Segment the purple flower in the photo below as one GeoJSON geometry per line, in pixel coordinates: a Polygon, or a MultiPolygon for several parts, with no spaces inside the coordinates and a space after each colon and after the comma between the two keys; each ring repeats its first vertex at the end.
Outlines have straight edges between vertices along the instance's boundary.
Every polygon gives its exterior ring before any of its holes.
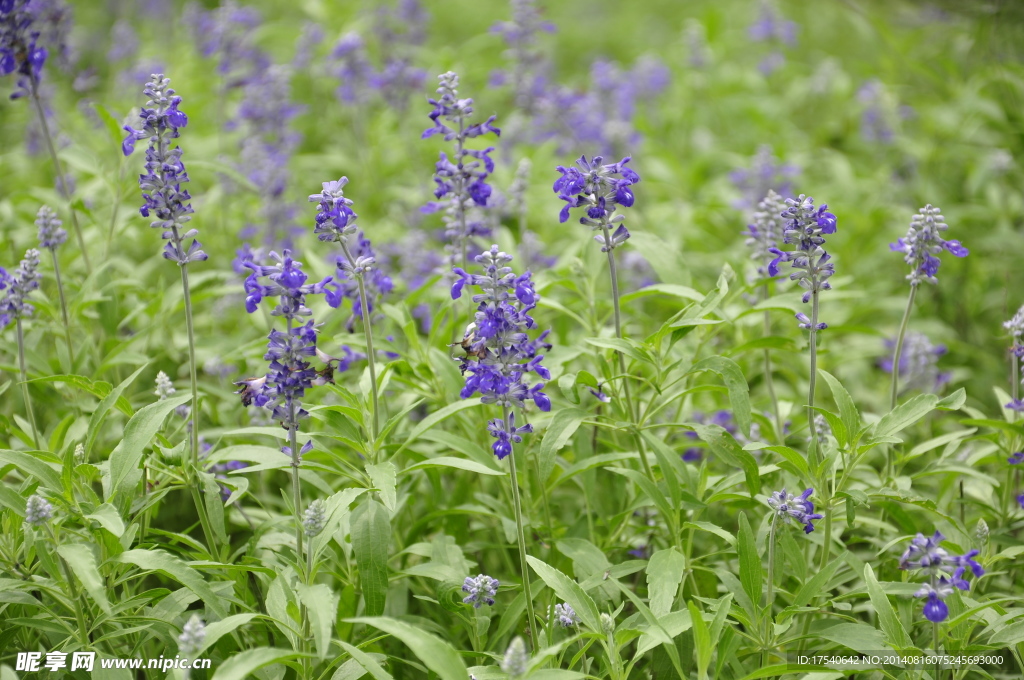
{"type": "Polygon", "coordinates": [[[553,24],[543,20],[534,0],[512,0],[512,20],[495,23],[489,30],[503,37],[508,48],[507,55],[511,65],[511,71],[492,74],[492,82],[510,82],[513,87],[516,107],[527,114],[534,114],[538,99],[543,96],[550,66],[538,46],[538,38],[541,32],[552,32],[556,30],[553,24]]]}
{"type": "Polygon", "coordinates": [[[3,0],[0,4],[0,76],[18,73],[17,87],[11,95],[11,100],[25,96],[38,87],[43,67],[50,52],[40,42],[41,31],[45,28],[43,12],[46,5],[30,0],[3,0]]]}
{"type": "MultiPolygon", "coordinates": [[[[438,98],[428,100],[434,107],[429,116],[434,125],[421,134],[424,139],[440,133],[447,142],[454,142],[454,152],[450,160],[446,152],[441,152],[435,168],[434,180],[436,187],[433,195],[442,201],[429,203],[420,210],[429,213],[444,209],[445,236],[448,241],[449,265],[465,264],[466,255],[475,229],[469,214],[473,208],[487,206],[493,190],[486,180],[495,168],[490,155],[495,148],[471,149],[465,146],[469,139],[492,133],[500,137],[500,130],[491,124],[496,117],[492,116],[482,123],[470,123],[474,111],[472,99],[459,99],[457,88],[459,83],[458,74],[447,72],[439,76],[438,98]]],[[[485,236],[490,230],[484,227],[485,236]]]]}
{"type": "Polygon", "coordinates": [[[31,317],[34,312],[35,308],[27,299],[30,293],[39,288],[41,277],[38,271],[39,263],[39,252],[35,249],[28,249],[13,275],[8,275],[6,271],[0,268],[0,290],[6,290],[6,294],[0,301],[0,328],[5,328],[10,322],[31,317]]]}
{"type": "MultiPolygon", "coordinates": [[[[757,204],[765,199],[771,193],[775,198],[775,202],[782,203],[783,197],[791,194],[790,179],[800,173],[799,167],[781,162],[775,155],[770,145],[762,145],[751,159],[749,168],[740,168],[729,174],[730,181],[742,192],[742,197],[734,203],[734,207],[741,209],[757,207],[760,211],[769,210],[774,213],[773,218],[777,218],[785,206],[779,207],[776,214],[774,203],[764,208],[757,204]]],[[[778,237],[781,241],[781,224],[778,237]]]]}
{"type": "Polygon", "coordinates": [[[46,248],[54,251],[67,240],[67,232],[62,227],[62,222],[53,209],[47,206],[41,206],[38,212],[35,223],[38,229],[38,237],[40,248],[46,248]]]}
{"type": "Polygon", "coordinates": [[[143,91],[150,99],[141,110],[142,129],[138,130],[126,125],[124,129],[128,134],[122,145],[124,156],[132,155],[137,141],[147,139],[150,143],[146,153],[145,173],[140,175],[139,182],[145,203],[140,210],[142,217],[154,217],[150,227],[163,230],[162,237],[168,241],[163,252],[164,257],[184,266],[191,262],[207,260],[208,256],[201,249],[201,244],[193,238],[199,233],[194,229],[185,230],[185,224],[191,220],[192,211],[189,192],[181,187],[190,181],[181,160],[182,150],[177,146],[170,150],[170,140],[180,137],[179,130],[187,125],[187,115],[178,109],[181,100],[169,86],[170,80],[155,73],[143,91]],[[187,239],[192,239],[191,245],[187,245],[187,239]]]}
{"type": "Polygon", "coordinates": [[[823,515],[814,512],[814,504],[808,499],[814,490],[809,488],[804,491],[800,496],[793,496],[784,489],[773,493],[768,500],[768,504],[776,513],[778,518],[787,524],[794,520],[799,523],[803,524],[805,533],[810,533],[814,531],[813,520],[822,519],[823,515]]]}
{"type": "Polygon", "coordinates": [[[500,584],[498,580],[483,574],[481,574],[476,577],[466,577],[461,590],[469,594],[463,600],[464,603],[473,605],[473,607],[479,609],[484,603],[492,607],[495,602],[495,598],[500,584]]]}
{"type": "Polygon", "coordinates": [[[933,536],[927,537],[920,533],[913,538],[900,559],[900,569],[918,569],[934,576],[941,574],[954,574],[954,579],[958,578],[968,567],[976,577],[982,576],[985,572],[984,568],[972,558],[979,554],[979,550],[972,550],[963,555],[953,555],[939,545],[946,539],[940,532],[936,531],[933,536]]]}
{"type": "Polygon", "coordinates": [[[784,199],[772,189],[768,189],[767,193],[757,206],[757,210],[753,214],[753,220],[744,233],[747,237],[745,243],[751,251],[751,258],[759,262],[758,273],[764,276],[769,274],[769,267],[783,238],[784,232],[784,221],[782,214],[786,207],[784,199]]]}
{"type": "MultiPolygon", "coordinates": [[[[925,334],[909,331],[905,336],[899,363],[899,376],[904,389],[936,392],[951,380],[952,376],[949,372],[940,371],[938,367],[938,359],[947,353],[947,348],[943,345],[933,345],[925,334]]],[[[878,366],[888,373],[893,373],[893,353],[896,343],[896,338],[888,338],[884,343],[888,354],[878,360],[878,366]]]]}
{"type": "Polygon", "coordinates": [[[513,444],[522,442],[521,434],[534,432],[530,423],[519,427],[515,427],[515,416],[514,411],[510,411],[507,421],[500,419],[494,419],[489,422],[487,428],[489,434],[496,440],[492,445],[493,452],[500,461],[513,452],[513,444]]]}
{"type": "Polygon", "coordinates": [[[760,7],[760,13],[757,21],[748,28],[748,35],[754,42],[778,42],[793,46],[796,42],[796,34],[797,24],[782,17],[772,3],[767,0],[762,0],[760,7]]]}
{"type": "Polygon", "coordinates": [[[602,233],[594,238],[602,245],[602,251],[607,252],[619,246],[629,238],[629,233],[623,223],[624,215],[616,214],[616,206],[631,207],[634,199],[631,187],[640,181],[639,175],[627,166],[631,158],[627,156],[617,163],[602,165],[603,157],[596,156],[590,161],[583,155],[576,162],[576,167],[556,167],[562,176],[554,183],[553,190],[566,204],[561,210],[559,218],[562,223],[567,222],[572,208],[584,208],[584,215],[579,219],[580,223],[602,233]]]}
{"type": "Polygon", "coordinates": [[[937,256],[944,250],[957,257],[966,257],[969,251],[956,240],[944,240],[941,235],[949,228],[939,210],[929,204],[922,208],[913,217],[907,235],[889,246],[892,251],[904,253],[904,261],[911,266],[911,273],[906,277],[914,287],[924,281],[937,284],[935,274],[939,268],[940,262],[937,256]]]}
{"type": "Polygon", "coordinates": [[[250,7],[241,6],[234,0],[226,0],[219,7],[207,11],[192,3],[186,9],[183,21],[190,28],[203,56],[207,58],[218,57],[216,72],[220,78],[223,88],[233,88],[247,84],[264,72],[269,65],[269,57],[255,46],[253,38],[263,19],[258,11],[250,7]]]}
{"type": "MultiPolygon", "coordinates": [[[[830,262],[831,257],[822,247],[826,240],[823,236],[834,234],[837,229],[837,220],[834,214],[827,211],[827,205],[823,204],[815,208],[812,198],[802,194],[797,198],[786,199],[787,208],[779,216],[787,221],[783,236],[783,243],[797,246],[795,251],[786,251],[772,247],[767,250],[776,256],[769,264],[767,270],[770,277],[779,274],[779,264],[789,262],[793,271],[789,277],[806,290],[802,300],[806,305],[818,292],[832,289],[828,280],[835,272],[834,264],[830,262]]],[[[813,323],[803,313],[798,313],[799,327],[815,332],[828,327],[819,322],[813,323]]]]}
{"type": "Polygon", "coordinates": [[[552,615],[555,621],[563,628],[570,628],[579,624],[579,620],[578,616],[572,607],[566,603],[554,604],[552,615]]]}
{"type": "Polygon", "coordinates": [[[965,569],[960,568],[949,577],[941,576],[932,584],[926,584],[913,595],[917,597],[923,597],[927,599],[922,612],[928,620],[937,623],[944,621],[949,616],[948,608],[943,600],[953,593],[954,587],[963,590],[969,590],[969,584],[961,577],[965,569]]]}

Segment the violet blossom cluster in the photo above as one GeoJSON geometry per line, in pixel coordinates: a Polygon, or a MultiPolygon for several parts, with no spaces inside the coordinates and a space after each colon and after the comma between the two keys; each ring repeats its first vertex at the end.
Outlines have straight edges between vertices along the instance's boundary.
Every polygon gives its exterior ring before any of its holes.
{"type": "MultiPolygon", "coordinates": [[[[1010,352],[1019,360],[1024,358],[1024,342],[1021,341],[1024,336],[1024,306],[1022,306],[1010,320],[1004,322],[1003,327],[1010,333],[1011,339],[1010,352]]],[[[1024,399],[1012,399],[1005,407],[1017,412],[1024,412],[1024,399]]],[[[1015,375],[1010,378],[1014,381],[1020,381],[1020,385],[1024,385],[1024,367],[1022,367],[1022,371],[1020,375],[1015,375]]]]}
{"type": "Polygon", "coordinates": [[[462,600],[466,604],[472,604],[474,608],[479,609],[484,603],[492,607],[495,603],[495,597],[497,594],[500,583],[498,580],[483,574],[479,574],[476,578],[467,576],[462,587],[462,591],[469,594],[462,600]]]}
{"type": "Polygon", "coordinates": [[[814,512],[814,503],[808,499],[813,493],[813,489],[807,488],[799,497],[789,493],[784,489],[774,492],[768,500],[768,504],[775,513],[778,519],[787,524],[795,520],[799,524],[803,524],[804,532],[809,534],[814,531],[813,520],[822,519],[823,515],[814,512]]]}
{"type": "Polygon", "coordinates": [[[217,57],[216,70],[221,79],[222,89],[230,89],[244,85],[265,71],[270,62],[268,56],[256,47],[253,40],[254,31],[262,24],[262,17],[256,9],[239,4],[236,0],[226,0],[218,7],[207,11],[194,2],[186,7],[183,20],[195,38],[203,56],[207,58],[217,57]]]}
{"type": "Polygon", "coordinates": [[[547,80],[547,61],[537,45],[540,32],[553,33],[557,28],[550,22],[544,21],[534,0],[511,0],[512,20],[499,22],[493,25],[489,31],[502,36],[508,48],[507,57],[511,65],[510,71],[496,71],[491,74],[491,85],[500,85],[511,82],[516,108],[529,115],[535,112],[537,100],[543,96],[547,80]]]}
{"type": "MultiPolygon", "coordinates": [[[[333,359],[317,349],[317,331],[310,311],[306,306],[306,296],[324,293],[332,279],[328,277],[317,283],[307,283],[308,276],[301,269],[302,263],[292,259],[290,251],[285,250],[282,255],[273,252],[269,255],[277,264],[264,266],[251,261],[244,263],[252,272],[245,282],[247,312],[253,313],[265,298],[278,297],[278,303],[270,313],[276,317],[284,317],[287,323],[286,332],[274,329],[270,332],[267,352],[263,358],[269,362],[270,371],[266,375],[237,382],[243,405],[271,408],[273,417],[289,430],[297,429],[300,420],[309,414],[300,406],[302,398],[318,379],[318,371],[311,366],[310,358],[315,356],[329,365],[333,359]]],[[[310,441],[300,453],[312,450],[310,441]]]]}
{"type": "Polygon", "coordinates": [[[775,156],[771,145],[762,145],[751,159],[749,168],[739,168],[731,172],[729,176],[730,180],[743,195],[733,205],[738,209],[747,209],[756,207],[770,192],[781,194],[780,201],[792,193],[791,179],[800,173],[800,167],[782,162],[775,156]]]}
{"type": "Polygon", "coordinates": [[[758,204],[753,214],[753,219],[744,233],[746,237],[745,243],[751,252],[751,258],[759,263],[757,271],[762,276],[768,275],[768,267],[775,256],[774,252],[778,247],[784,236],[785,220],[781,217],[786,208],[785,199],[773,190],[769,189],[766,196],[758,204]]]}
{"type": "Polygon", "coordinates": [[[55,211],[48,206],[40,206],[35,223],[38,230],[39,247],[55,251],[61,245],[67,241],[67,233],[62,226],[62,222],[55,211]]]}
{"type": "Polygon", "coordinates": [[[632,186],[640,181],[640,176],[627,165],[631,159],[628,155],[618,163],[602,164],[603,158],[599,155],[588,161],[585,155],[576,160],[576,167],[559,166],[555,168],[563,175],[553,184],[553,190],[566,204],[560,211],[559,219],[562,224],[569,219],[571,209],[584,207],[584,214],[580,219],[580,223],[602,233],[594,237],[602,247],[602,252],[607,252],[623,244],[630,236],[624,222],[625,216],[616,212],[618,206],[631,207],[635,201],[632,186]]]}
{"type": "Polygon", "coordinates": [[[321,193],[309,195],[309,201],[318,203],[314,232],[321,242],[340,243],[344,254],[336,259],[337,275],[334,288],[325,294],[330,307],[338,308],[346,297],[352,302],[353,316],[347,324],[351,333],[355,318],[362,318],[364,313],[372,314],[377,300],[383,295],[393,290],[393,282],[376,264],[376,258],[370,241],[356,226],[357,214],[351,209],[352,201],[344,196],[343,190],[348,181],[347,176],[335,181],[323,182],[321,193]],[[366,294],[366,310],[363,309],[358,282],[360,278],[363,282],[366,294]]]}
{"type": "Polygon", "coordinates": [[[796,37],[797,23],[783,18],[771,0],[761,0],[759,17],[748,29],[748,34],[751,40],[757,42],[765,42],[772,45],[772,51],[760,62],[758,68],[766,77],[786,63],[781,50],[783,45],[791,46],[796,44],[796,37]]]}
{"type": "Polygon", "coordinates": [[[143,127],[140,131],[128,125],[123,128],[128,134],[122,144],[122,150],[125,156],[133,154],[137,140],[149,139],[149,146],[146,152],[145,174],[140,175],[139,182],[145,203],[139,210],[143,217],[154,217],[150,227],[162,230],[162,238],[168,240],[162,255],[182,266],[195,261],[205,261],[208,257],[195,237],[199,232],[193,228],[183,231],[193,212],[190,193],[182,187],[190,180],[181,159],[182,151],[179,146],[169,149],[171,140],[180,138],[180,129],[186,127],[188,120],[186,114],[178,109],[182,99],[169,87],[170,79],[154,73],[142,92],[150,99],[140,112],[143,127]],[[187,248],[184,244],[190,238],[194,239],[187,248]]]}
{"type": "MultiPolygon", "coordinates": [[[[834,273],[834,264],[830,262],[831,257],[823,248],[826,235],[835,234],[837,227],[836,216],[827,211],[827,203],[816,208],[811,197],[801,194],[797,199],[786,199],[787,208],[781,215],[787,222],[783,235],[783,243],[797,246],[795,251],[783,251],[777,248],[768,249],[776,257],[769,263],[768,274],[773,277],[779,274],[779,263],[789,262],[793,271],[789,279],[798,281],[800,286],[805,289],[802,301],[806,304],[821,291],[832,289],[828,280],[834,273]]],[[[803,312],[796,314],[800,328],[815,331],[827,329],[827,323],[814,323],[803,312]]]]}
{"type": "Polygon", "coordinates": [[[0,291],[6,290],[6,294],[0,300],[0,328],[4,328],[13,321],[17,321],[31,317],[35,310],[34,306],[28,301],[29,294],[39,288],[41,276],[38,270],[40,262],[39,257],[39,251],[33,248],[26,251],[24,257],[13,274],[9,275],[4,269],[0,267],[0,291]]]}
{"type": "Polygon", "coordinates": [[[503,407],[504,417],[489,421],[487,428],[489,435],[495,439],[491,449],[501,460],[512,452],[513,444],[522,442],[522,434],[532,432],[532,425],[515,426],[515,409],[522,409],[532,400],[541,411],[550,411],[551,402],[543,391],[544,383],[540,381],[531,387],[526,384],[527,374],[533,373],[543,380],[550,380],[550,373],[541,363],[545,355],[537,353],[551,346],[544,342],[546,333],[531,341],[527,332],[535,328],[535,323],[528,313],[538,305],[539,297],[533,288],[530,271],[518,277],[508,265],[514,258],[494,247],[475,258],[483,268],[484,274],[470,274],[459,268],[453,268],[458,277],[451,289],[453,300],[461,297],[465,285],[477,286],[482,292],[473,296],[473,302],[479,305],[464,342],[468,355],[462,359],[461,372],[470,374],[461,393],[462,398],[469,398],[479,391],[483,403],[494,403],[503,407]]]}
{"type": "MultiPolygon", "coordinates": [[[[936,392],[953,378],[949,372],[940,371],[938,367],[938,359],[947,353],[946,345],[934,345],[925,334],[917,332],[908,332],[905,337],[899,363],[899,377],[904,388],[908,390],[920,390],[928,392],[936,392]]],[[[888,354],[878,360],[878,364],[886,373],[893,373],[893,354],[896,344],[896,338],[889,338],[884,341],[888,354]]]]}
{"type": "Polygon", "coordinates": [[[979,554],[979,550],[972,550],[963,555],[953,555],[939,545],[946,538],[937,530],[931,538],[919,533],[914,537],[900,559],[899,568],[905,570],[918,570],[929,577],[929,582],[925,584],[915,593],[915,597],[927,598],[922,612],[928,620],[937,623],[945,620],[949,615],[948,607],[944,601],[953,591],[954,587],[965,591],[969,589],[969,584],[963,577],[967,568],[978,578],[985,574],[985,569],[973,558],[979,554]]]}
{"type": "Polygon", "coordinates": [[[375,26],[381,53],[384,57],[383,65],[371,75],[370,86],[378,92],[391,109],[402,112],[406,109],[410,94],[421,91],[426,81],[427,71],[413,65],[414,52],[426,42],[426,27],[431,17],[419,0],[398,0],[393,7],[382,6],[377,12],[375,26]]]}
{"type": "Polygon", "coordinates": [[[450,262],[465,264],[471,237],[475,235],[488,236],[488,231],[475,228],[468,215],[473,206],[487,206],[493,190],[486,180],[495,168],[490,156],[495,147],[476,150],[466,148],[466,141],[491,133],[500,136],[500,130],[492,125],[496,117],[492,115],[481,123],[470,123],[474,111],[472,98],[459,98],[457,88],[459,83],[458,74],[449,71],[439,76],[438,98],[428,100],[434,107],[429,116],[434,125],[422,133],[423,140],[439,133],[448,142],[454,142],[454,151],[451,159],[442,151],[434,173],[435,190],[433,195],[444,202],[431,202],[421,208],[421,212],[432,213],[444,209],[445,232],[448,245],[450,262]]]}
{"type": "Polygon", "coordinates": [[[911,266],[911,272],[906,277],[912,286],[918,286],[923,280],[933,284],[937,282],[936,274],[941,263],[937,255],[946,250],[956,257],[966,257],[970,252],[957,240],[946,240],[941,236],[948,228],[939,209],[929,204],[922,208],[913,217],[906,236],[898,239],[895,243],[890,244],[890,250],[904,254],[904,261],[911,266]]]}
{"type": "Polygon", "coordinates": [[[9,98],[16,99],[28,95],[34,87],[38,86],[43,68],[49,55],[48,51],[41,41],[42,19],[39,3],[28,0],[2,0],[0,4],[0,77],[17,73],[16,89],[9,98]]]}

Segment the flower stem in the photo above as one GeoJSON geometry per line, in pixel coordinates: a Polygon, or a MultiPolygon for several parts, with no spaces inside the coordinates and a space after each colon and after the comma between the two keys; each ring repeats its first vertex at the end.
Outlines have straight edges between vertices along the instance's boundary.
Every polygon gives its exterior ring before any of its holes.
{"type": "Polygon", "coordinates": [[[32,436],[35,449],[39,450],[39,443],[37,427],[27,382],[28,381],[24,347],[24,335],[23,330],[22,321],[19,317],[16,323],[18,347],[20,375],[26,410],[32,430],[32,436]]]}
{"type": "MultiPolygon", "coordinates": [[[[608,262],[612,293],[614,323],[616,338],[622,339],[621,320],[617,271],[614,254],[614,250],[611,246],[611,237],[609,227],[606,220],[602,225],[608,262]]],[[[634,406],[629,387],[623,353],[615,349],[620,374],[622,378],[623,392],[629,417],[635,425],[639,426],[639,412],[634,406]]],[[[642,436],[636,431],[633,436],[642,465],[647,476],[653,484],[657,484],[653,471],[647,458],[642,436]]]]}
{"type": "MultiPolygon", "coordinates": [[[[191,401],[189,436],[191,470],[190,476],[193,488],[193,497],[209,548],[211,556],[215,556],[216,546],[216,535],[212,529],[205,505],[205,489],[200,478],[198,421],[199,417],[195,347],[195,337],[189,281],[188,281],[187,263],[180,265],[189,353],[191,401]]],[[[180,243],[176,225],[173,229],[176,242],[180,243]]]]}
{"type": "Polygon", "coordinates": [[[762,667],[769,666],[770,646],[772,632],[774,596],[774,572],[776,543],[777,513],[772,518],[769,536],[767,578],[765,609],[764,649],[762,653],[762,667]]]}
{"type": "Polygon", "coordinates": [[[815,286],[812,293],[812,311],[809,335],[810,369],[807,406],[807,413],[809,429],[811,438],[809,448],[813,453],[813,463],[818,464],[821,460],[821,453],[818,446],[818,436],[814,413],[814,405],[817,371],[817,352],[816,341],[819,306],[819,293],[815,286]]]}
{"type": "Polygon", "coordinates": [[[357,279],[364,332],[367,352],[367,360],[371,383],[372,405],[373,409],[372,416],[372,445],[371,449],[376,457],[376,442],[379,432],[379,400],[375,364],[375,355],[372,338],[370,314],[363,272],[354,272],[356,263],[346,243],[342,239],[341,244],[345,255],[353,269],[353,272],[357,279]]]}
{"type": "MultiPolygon", "coordinates": [[[[765,385],[770,397],[772,405],[772,412],[774,417],[777,439],[781,444],[784,440],[781,417],[777,397],[774,387],[773,373],[770,349],[766,347],[764,351],[765,369],[764,367],[765,385]]],[[[771,335],[771,316],[770,311],[766,310],[764,314],[764,336],[767,337],[771,335]]],[[[767,300],[769,296],[769,288],[766,283],[763,289],[763,299],[767,300]]]]}
{"type": "MultiPolygon", "coordinates": [[[[71,569],[65,559],[58,554],[58,558],[60,562],[68,587],[70,598],[74,603],[74,607],[79,630],[80,641],[83,647],[88,647],[90,643],[84,611],[82,607],[81,600],[77,586],[74,580],[71,569]]],[[[55,549],[58,544],[57,538],[52,526],[46,525],[55,549]]]]}
{"type": "MultiPolygon", "coordinates": [[[[521,571],[531,636],[531,648],[536,649],[540,641],[537,635],[536,624],[536,619],[533,602],[529,567],[527,559],[524,528],[519,487],[514,449],[509,456],[511,484],[512,495],[518,535],[518,544],[521,566],[521,571]]],[[[509,420],[509,406],[503,405],[504,422],[508,424],[509,420]]]]}
{"type": "Polygon", "coordinates": [[[30,90],[49,155],[54,166],[58,191],[67,201],[70,218],[78,241],[84,262],[88,273],[92,274],[92,268],[76,213],[72,203],[70,190],[67,186],[67,179],[63,171],[63,167],[57,155],[43,106],[39,95],[37,77],[29,76],[30,90]]]}
{"type": "MultiPolygon", "coordinates": [[[[917,285],[912,285],[908,296],[907,303],[898,332],[892,362],[892,377],[890,399],[890,410],[895,409],[898,404],[899,384],[899,370],[905,336],[916,295],[917,285]]],[[[888,479],[890,473],[894,471],[893,452],[891,447],[886,447],[886,465],[884,478],[888,479]]]]}
{"type": "Polygon", "coordinates": [[[59,264],[56,254],[56,250],[51,248],[51,253],[53,261],[55,276],[58,290],[67,347],[70,363],[73,369],[75,361],[70,331],[69,317],[67,307],[61,276],[59,264]]]}

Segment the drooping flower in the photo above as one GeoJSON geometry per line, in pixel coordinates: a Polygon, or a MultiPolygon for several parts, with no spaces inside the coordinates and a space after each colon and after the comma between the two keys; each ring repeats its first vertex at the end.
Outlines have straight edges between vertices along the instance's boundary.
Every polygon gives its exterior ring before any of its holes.
{"type": "Polygon", "coordinates": [[[941,251],[946,251],[957,257],[966,257],[970,252],[956,240],[944,240],[941,235],[949,228],[939,210],[929,204],[922,208],[913,217],[907,235],[889,246],[892,251],[904,253],[904,260],[911,268],[911,273],[906,276],[912,286],[917,286],[923,281],[937,283],[936,274],[941,263],[937,256],[941,251]]]}
{"type": "Polygon", "coordinates": [[[0,290],[6,289],[6,294],[0,301],[0,328],[5,328],[10,322],[31,317],[35,310],[34,306],[28,301],[28,297],[31,292],[39,288],[41,278],[38,269],[40,263],[38,250],[30,249],[25,252],[24,257],[12,276],[0,268],[0,290]]]}
{"type": "Polygon", "coordinates": [[[926,598],[923,612],[926,618],[934,623],[943,622],[949,615],[948,607],[943,600],[953,593],[954,587],[965,591],[969,589],[969,585],[967,581],[961,578],[964,571],[962,567],[949,576],[940,576],[934,584],[924,584],[913,596],[926,598]]]}
{"type": "Polygon", "coordinates": [[[125,156],[132,155],[137,141],[146,139],[150,142],[146,154],[145,173],[140,176],[139,183],[145,203],[140,209],[141,216],[154,218],[150,227],[162,230],[162,237],[169,242],[165,245],[163,256],[183,266],[191,262],[207,260],[208,256],[201,249],[201,244],[194,238],[199,232],[194,229],[184,230],[193,212],[190,193],[182,187],[190,180],[181,159],[182,151],[179,147],[169,148],[172,139],[177,139],[188,121],[186,114],[178,109],[182,99],[169,86],[170,80],[161,74],[154,74],[144,89],[144,94],[150,98],[141,111],[143,127],[139,130],[127,125],[123,128],[128,134],[121,146],[125,156]],[[184,245],[189,238],[193,240],[190,246],[184,245]]]}
{"type": "MultiPolygon", "coordinates": [[[[902,387],[907,390],[921,390],[927,392],[936,392],[944,385],[950,381],[952,376],[949,372],[940,371],[938,367],[938,359],[947,353],[947,348],[943,345],[933,345],[925,334],[916,332],[906,332],[899,362],[899,376],[902,387]]],[[[893,373],[893,353],[896,343],[896,338],[888,338],[883,342],[889,353],[878,360],[878,366],[888,373],[893,373]]]]}
{"type": "Polygon", "coordinates": [[[40,248],[46,248],[54,251],[67,240],[67,232],[62,227],[62,222],[52,208],[44,205],[39,209],[35,223],[38,229],[38,237],[40,248]]]}
{"type": "Polygon", "coordinates": [[[469,594],[463,599],[464,603],[473,605],[473,607],[478,609],[484,604],[493,606],[495,602],[494,598],[497,594],[500,582],[484,574],[480,574],[476,577],[466,577],[461,590],[469,594]]]}
{"type": "Polygon", "coordinates": [[[783,522],[787,524],[794,520],[798,523],[803,524],[805,533],[810,533],[814,531],[813,520],[822,519],[823,515],[814,512],[814,505],[809,499],[814,489],[807,489],[799,496],[794,496],[783,489],[773,493],[768,500],[769,505],[783,522]]]}
{"type": "Polygon", "coordinates": [[[545,355],[537,354],[542,348],[551,346],[543,342],[543,335],[531,341],[527,332],[535,328],[535,323],[528,313],[538,305],[539,297],[533,288],[529,272],[517,277],[508,265],[514,259],[495,246],[475,259],[483,266],[484,274],[469,274],[456,266],[453,271],[459,276],[452,288],[452,298],[460,298],[466,285],[477,286],[483,292],[473,296],[473,301],[479,305],[474,320],[463,342],[468,354],[462,359],[461,372],[470,374],[461,393],[462,398],[469,398],[479,391],[483,403],[502,405],[508,417],[489,422],[488,432],[496,440],[492,448],[500,460],[511,453],[513,444],[521,441],[521,433],[532,432],[531,425],[515,426],[515,409],[523,409],[528,401],[533,401],[543,412],[551,409],[550,399],[543,392],[544,382],[529,387],[525,381],[528,373],[534,373],[543,380],[551,379],[550,373],[541,363],[545,355]]]}
{"type": "Polygon", "coordinates": [[[25,521],[30,524],[36,526],[41,526],[47,523],[53,517],[53,507],[46,499],[36,493],[28,498],[26,504],[25,521]]]}

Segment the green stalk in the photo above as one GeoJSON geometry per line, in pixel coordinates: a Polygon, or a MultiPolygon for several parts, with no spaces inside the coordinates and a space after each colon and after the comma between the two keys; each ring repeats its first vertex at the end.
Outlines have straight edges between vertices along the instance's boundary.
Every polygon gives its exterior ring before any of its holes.
{"type": "Polygon", "coordinates": [[[764,649],[762,653],[762,667],[767,667],[769,662],[773,620],[774,590],[774,575],[777,519],[778,513],[773,513],[770,529],[769,537],[766,600],[764,640],[764,649]]]}
{"type": "Polygon", "coordinates": [[[61,276],[59,264],[55,248],[50,248],[51,252],[61,308],[66,341],[70,362],[73,369],[75,361],[70,331],[70,324],[66,301],[61,276]]]}
{"type": "Polygon", "coordinates": [[[19,360],[20,374],[22,389],[27,413],[32,430],[33,444],[36,450],[39,450],[39,444],[37,427],[27,382],[27,372],[24,348],[24,338],[22,322],[20,316],[16,322],[19,360]]]}
{"type": "Polygon", "coordinates": [[[57,155],[38,90],[38,84],[36,76],[29,76],[30,92],[35,107],[49,155],[54,166],[54,170],[57,176],[56,182],[59,192],[66,200],[71,220],[88,274],[92,274],[92,268],[76,213],[72,203],[70,191],[66,185],[66,179],[62,165],[57,155]]]}
{"type": "MultiPolygon", "coordinates": [[[[610,229],[605,215],[601,225],[605,241],[612,292],[614,323],[616,338],[622,339],[621,317],[617,271],[614,255],[614,249],[610,247],[611,241],[610,229]]],[[[639,426],[638,411],[635,407],[630,392],[626,371],[624,356],[620,351],[615,350],[623,387],[623,392],[629,416],[635,426],[639,426]]],[[[657,482],[647,457],[642,437],[638,432],[634,432],[633,436],[644,471],[647,476],[656,487],[657,482]]]]}
{"type": "MultiPolygon", "coordinates": [[[[773,373],[770,349],[766,347],[764,350],[764,359],[765,365],[764,372],[766,388],[769,394],[772,405],[772,411],[775,423],[776,433],[776,437],[781,444],[784,440],[781,418],[777,396],[774,388],[773,373]]],[[[764,313],[764,336],[767,337],[771,335],[771,314],[767,309],[764,313]]],[[[769,287],[767,283],[763,286],[763,299],[767,300],[769,296],[769,287]]]]}
{"type": "Polygon", "coordinates": [[[815,465],[820,464],[821,456],[818,447],[818,437],[814,414],[814,405],[817,368],[817,356],[816,341],[819,306],[819,293],[816,279],[812,284],[812,313],[809,334],[810,368],[807,414],[810,433],[811,437],[809,449],[813,452],[815,465]]]}
{"type": "Polygon", "coordinates": [[[372,421],[372,443],[373,458],[376,458],[376,442],[379,432],[379,400],[375,366],[375,355],[372,338],[370,314],[363,272],[355,272],[355,259],[352,255],[343,237],[340,243],[343,251],[357,278],[365,339],[366,343],[368,367],[371,380],[371,389],[373,406],[372,421]]]}
{"type": "MultiPolygon", "coordinates": [[[[90,643],[88,635],[88,629],[78,590],[73,577],[72,572],[68,564],[63,557],[58,554],[58,558],[67,581],[71,600],[73,600],[76,617],[79,629],[80,641],[84,648],[88,647],[90,643]]],[[[53,527],[47,523],[47,530],[55,548],[58,543],[53,527]]]]}
{"type": "MultiPolygon", "coordinates": [[[[895,409],[898,404],[899,384],[899,369],[905,337],[917,290],[917,286],[912,284],[906,306],[898,332],[893,358],[890,400],[890,410],[895,409]]],[[[885,479],[889,478],[890,473],[895,473],[892,448],[886,446],[885,479]]]]}
{"type": "MultiPolygon", "coordinates": [[[[531,635],[531,647],[536,650],[539,643],[536,627],[536,619],[533,602],[530,574],[526,551],[525,536],[518,480],[514,450],[509,456],[512,495],[518,535],[518,544],[521,566],[522,578],[531,635]]],[[[504,421],[507,427],[509,420],[509,407],[504,404],[503,409],[504,421]]]]}

